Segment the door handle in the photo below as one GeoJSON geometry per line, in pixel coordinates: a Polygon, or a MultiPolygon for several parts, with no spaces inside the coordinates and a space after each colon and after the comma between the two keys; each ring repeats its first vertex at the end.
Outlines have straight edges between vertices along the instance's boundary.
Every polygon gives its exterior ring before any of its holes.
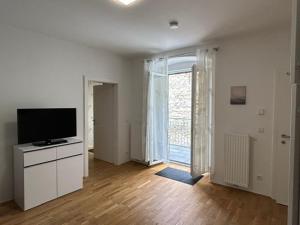
{"type": "Polygon", "coordinates": [[[290,139],[290,136],[283,134],[282,133],[281,138],[290,139]]]}

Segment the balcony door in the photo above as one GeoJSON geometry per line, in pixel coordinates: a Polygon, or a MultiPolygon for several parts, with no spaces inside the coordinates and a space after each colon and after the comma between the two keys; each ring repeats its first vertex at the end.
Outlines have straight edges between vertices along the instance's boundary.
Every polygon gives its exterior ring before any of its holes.
{"type": "Polygon", "coordinates": [[[174,162],[189,165],[193,176],[198,176],[209,171],[211,155],[211,140],[213,111],[212,96],[212,83],[214,71],[214,59],[215,55],[213,49],[209,50],[197,50],[197,56],[190,55],[186,55],[178,57],[160,58],[145,61],[144,99],[143,100],[144,107],[143,116],[143,130],[145,133],[143,142],[145,157],[145,161],[152,165],[162,162],[174,162]]]}
{"type": "Polygon", "coordinates": [[[169,124],[168,133],[169,145],[168,160],[171,162],[183,164],[189,166],[191,163],[191,125],[192,103],[192,71],[188,69],[187,70],[175,73],[169,74],[169,124]]]}

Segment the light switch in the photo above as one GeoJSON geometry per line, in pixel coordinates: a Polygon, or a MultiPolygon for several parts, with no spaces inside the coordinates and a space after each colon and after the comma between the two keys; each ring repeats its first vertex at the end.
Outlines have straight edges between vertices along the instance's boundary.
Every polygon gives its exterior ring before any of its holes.
{"type": "Polygon", "coordinates": [[[265,109],[259,109],[258,111],[258,115],[261,116],[265,115],[265,109]]]}
{"type": "Polygon", "coordinates": [[[259,128],[258,131],[260,133],[264,133],[265,129],[264,131],[264,128],[259,128]]]}

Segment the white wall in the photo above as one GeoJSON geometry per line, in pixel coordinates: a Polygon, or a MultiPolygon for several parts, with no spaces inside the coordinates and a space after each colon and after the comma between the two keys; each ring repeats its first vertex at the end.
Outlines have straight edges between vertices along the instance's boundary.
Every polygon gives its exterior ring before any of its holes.
{"type": "Polygon", "coordinates": [[[144,66],[144,62],[143,58],[139,58],[132,60],[132,75],[133,79],[131,96],[131,106],[132,110],[131,115],[131,136],[130,157],[132,160],[143,161],[145,160],[142,151],[142,127],[143,105],[143,82],[144,66]]]}
{"type": "Polygon", "coordinates": [[[83,138],[83,75],[117,83],[119,83],[119,154],[118,163],[122,163],[128,161],[129,141],[129,117],[130,88],[131,83],[128,62],[118,56],[106,51],[95,50],[70,42],[59,40],[35,33],[0,25],[0,135],[0,202],[6,201],[12,199],[13,195],[12,146],[17,143],[16,116],[16,108],[29,107],[76,107],[78,110],[78,137],[83,138]]]}
{"type": "MultiPolygon", "coordinates": [[[[253,143],[251,151],[251,191],[265,195],[271,196],[272,190],[272,157],[273,107],[274,77],[276,70],[285,71],[289,71],[290,43],[290,31],[288,30],[266,31],[232,38],[219,42],[220,51],[217,53],[216,72],[216,109],[215,128],[216,134],[215,139],[216,143],[215,164],[216,164],[214,182],[224,184],[224,133],[227,132],[249,133],[255,140],[253,143]],[[235,85],[247,85],[247,105],[243,106],[230,106],[230,87],[235,85]],[[266,115],[262,117],[256,115],[259,108],[264,108],[266,111],[266,115]],[[265,128],[265,134],[258,133],[258,128],[265,128]],[[260,175],[264,178],[260,181],[256,179],[256,175],[260,175]]],[[[142,87],[141,89],[142,81],[143,63],[141,59],[133,61],[133,75],[136,81],[134,85],[139,85],[133,89],[135,98],[134,105],[142,107],[142,87]]],[[[142,108],[135,108],[135,119],[141,119],[142,108]]],[[[135,158],[142,156],[138,152],[142,147],[135,147],[135,158]]]]}
{"type": "Polygon", "coordinates": [[[250,177],[251,189],[254,192],[269,196],[272,194],[272,142],[273,138],[272,134],[273,130],[274,78],[276,71],[289,71],[290,43],[290,30],[282,30],[278,31],[268,32],[236,38],[225,41],[220,44],[220,50],[217,54],[216,77],[216,106],[215,110],[216,114],[215,127],[216,134],[215,139],[215,174],[214,181],[223,184],[224,170],[224,133],[229,132],[246,133],[253,137],[251,149],[250,177]],[[243,85],[247,86],[247,105],[243,106],[236,106],[230,105],[230,86],[243,85]],[[265,116],[258,116],[257,112],[259,108],[263,108],[267,111],[265,116]],[[266,132],[262,134],[258,132],[258,128],[264,128],[266,132]],[[257,179],[258,174],[262,176],[262,180],[257,179]]]}

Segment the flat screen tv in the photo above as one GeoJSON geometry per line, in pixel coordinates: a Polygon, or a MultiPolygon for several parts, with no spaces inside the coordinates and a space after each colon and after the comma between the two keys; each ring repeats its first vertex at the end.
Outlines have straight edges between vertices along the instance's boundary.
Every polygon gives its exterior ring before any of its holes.
{"type": "Polygon", "coordinates": [[[41,108],[39,109],[17,109],[18,139],[18,144],[31,143],[38,145],[48,145],[66,142],[63,138],[73,137],[77,135],[76,114],[76,108],[41,108]]]}

